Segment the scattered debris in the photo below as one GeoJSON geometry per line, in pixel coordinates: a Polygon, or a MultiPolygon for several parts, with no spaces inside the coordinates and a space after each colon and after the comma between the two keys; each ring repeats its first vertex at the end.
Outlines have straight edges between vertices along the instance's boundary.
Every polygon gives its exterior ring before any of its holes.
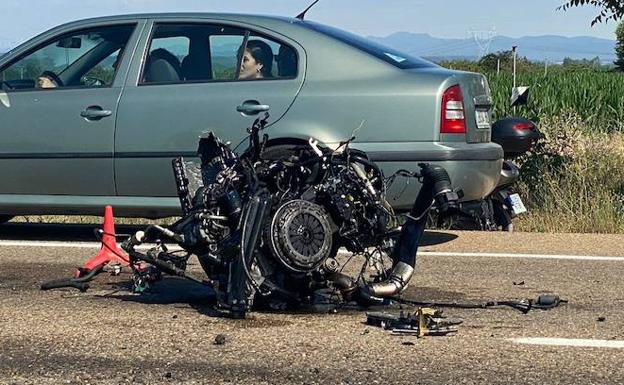
{"type": "Polygon", "coordinates": [[[418,337],[447,335],[458,331],[457,326],[464,321],[457,318],[443,318],[441,310],[426,308],[418,308],[412,313],[401,310],[399,313],[393,312],[371,312],[367,313],[367,324],[380,327],[386,330],[390,330],[393,335],[413,335],[418,337]]]}
{"type": "Polygon", "coordinates": [[[602,316],[601,316],[597,318],[597,322],[604,322],[606,321],[606,317],[602,316]]]}
{"type": "MultiPolygon", "coordinates": [[[[185,278],[210,287],[217,292],[218,307],[228,310],[231,317],[243,319],[256,302],[270,308],[313,306],[327,303],[327,293],[341,293],[330,300],[338,304],[352,302],[364,306],[389,304],[389,297],[402,293],[413,276],[419,242],[427,224],[428,214],[434,205],[442,214],[459,208],[459,192],[453,189],[449,175],[441,166],[419,162],[419,170],[400,170],[388,178],[366,153],[349,147],[356,135],[339,144],[338,149],[320,147],[318,141],[310,139],[308,145],[294,146],[278,151],[267,146],[269,136],[259,134],[268,123],[268,115],[257,119],[249,129],[249,147],[239,155],[212,133],[201,136],[197,153],[201,162],[187,162],[181,157],[171,161],[183,217],[168,228],[152,225],[136,233],[120,245],[128,253],[131,268],[142,262],[162,273],[185,278]],[[417,179],[422,185],[404,225],[386,198],[386,190],[397,177],[417,179]],[[342,266],[336,258],[339,247],[364,258],[359,277],[352,277],[342,273],[342,266]],[[199,279],[186,272],[186,263],[191,254],[198,257],[208,279],[199,279]],[[183,249],[181,253],[168,251],[162,242],[146,252],[137,250],[140,244],[160,241],[177,243],[183,249]]],[[[139,281],[151,283],[158,280],[159,275],[145,274],[134,269],[139,281]]]]}
{"type": "Polygon", "coordinates": [[[417,301],[398,297],[390,298],[398,303],[414,306],[431,306],[464,309],[489,309],[503,307],[509,307],[520,311],[525,314],[534,309],[549,310],[557,307],[562,304],[567,304],[568,301],[560,298],[557,294],[541,294],[535,299],[498,300],[482,302],[462,302],[456,301],[452,302],[438,301],[417,301]]]}
{"type": "Polygon", "coordinates": [[[118,276],[120,275],[122,270],[122,266],[120,264],[116,264],[116,265],[111,266],[111,275],[114,276],[118,276]]]}
{"type": "Polygon", "coordinates": [[[525,285],[525,281],[515,282],[514,280],[513,285],[516,286],[523,286],[525,285]]]}
{"type": "Polygon", "coordinates": [[[218,334],[217,336],[216,334],[213,344],[216,345],[224,345],[226,341],[226,335],[222,334],[218,334]]]}

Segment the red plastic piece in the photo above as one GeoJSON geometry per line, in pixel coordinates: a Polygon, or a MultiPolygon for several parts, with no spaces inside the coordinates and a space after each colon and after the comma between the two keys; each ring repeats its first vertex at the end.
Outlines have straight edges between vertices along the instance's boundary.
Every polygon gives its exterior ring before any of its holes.
{"type": "Polygon", "coordinates": [[[520,130],[533,130],[537,127],[531,122],[520,122],[522,123],[517,123],[513,125],[513,129],[520,130]]]}
{"type": "Polygon", "coordinates": [[[129,266],[129,256],[121,249],[117,245],[115,237],[115,227],[112,206],[109,205],[105,207],[103,228],[102,245],[99,253],[88,260],[76,274],[77,277],[90,271],[101,265],[105,265],[112,262],[121,264],[123,266],[129,266]]]}

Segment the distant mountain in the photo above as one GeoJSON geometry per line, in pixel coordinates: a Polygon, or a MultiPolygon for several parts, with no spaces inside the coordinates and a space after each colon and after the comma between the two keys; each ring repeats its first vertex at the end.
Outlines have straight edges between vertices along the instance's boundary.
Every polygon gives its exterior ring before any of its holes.
{"type": "MultiPolygon", "coordinates": [[[[513,45],[518,46],[519,55],[534,61],[542,61],[561,62],[566,57],[576,59],[600,57],[602,62],[613,62],[615,58],[615,41],[611,40],[591,37],[568,37],[549,35],[514,38],[502,36],[495,37],[490,43],[489,52],[494,52],[506,50],[510,50],[513,45]]],[[[439,59],[477,59],[479,51],[479,44],[473,39],[453,39],[437,38],[427,34],[403,32],[398,32],[386,37],[376,37],[370,36],[369,38],[391,47],[407,53],[423,57],[439,59]]]]}

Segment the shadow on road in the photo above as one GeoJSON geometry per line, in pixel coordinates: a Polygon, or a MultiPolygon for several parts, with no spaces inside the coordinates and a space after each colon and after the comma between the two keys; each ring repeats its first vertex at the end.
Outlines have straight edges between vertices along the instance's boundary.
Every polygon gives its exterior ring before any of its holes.
{"type": "MultiPolygon", "coordinates": [[[[87,242],[92,241],[96,243],[97,239],[94,234],[94,229],[101,228],[101,225],[87,224],[46,224],[16,223],[0,224],[0,240],[15,240],[48,241],[78,241],[87,242]]],[[[144,225],[116,225],[116,230],[117,234],[131,234],[145,227],[144,225]]]]}
{"type": "MultiPolygon", "coordinates": [[[[94,229],[100,228],[100,225],[88,224],[39,224],[23,223],[9,223],[0,225],[0,240],[20,240],[43,241],[80,241],[84,242],[93,241],[98,241],[94,234],[94,229]]],[[[449,242],[454,240],[459,237],[454,234],[438,231],[426,231],[420,246],[431,246],[449,242]]],[[[128,234],[132,234],[137,231],[143,229],[146,225],[116,225],[116,231],[118,235],[128,234]]]]}
{"type": "Polygon", "coordinates": [[[444,232],[442,231],[425,231],[423,238],[420,243],[420,246],[432,246],[450,242],[458,238],[458,235],[444,232]]]}

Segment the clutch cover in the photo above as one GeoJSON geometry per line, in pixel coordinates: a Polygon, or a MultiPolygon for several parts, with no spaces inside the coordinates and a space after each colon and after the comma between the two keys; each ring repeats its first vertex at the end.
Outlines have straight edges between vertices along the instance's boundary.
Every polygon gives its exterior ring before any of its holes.
{"type": "Polygon", "coordinates": [[[333,230],[329,215],[322,206],[303,200],[292,200],[281,206],[275,213],[271,222],[269,243],[272,253],[287,268],[296,272],[310,272],[319,267],[330,255],[332,250],[333,230]]]}

